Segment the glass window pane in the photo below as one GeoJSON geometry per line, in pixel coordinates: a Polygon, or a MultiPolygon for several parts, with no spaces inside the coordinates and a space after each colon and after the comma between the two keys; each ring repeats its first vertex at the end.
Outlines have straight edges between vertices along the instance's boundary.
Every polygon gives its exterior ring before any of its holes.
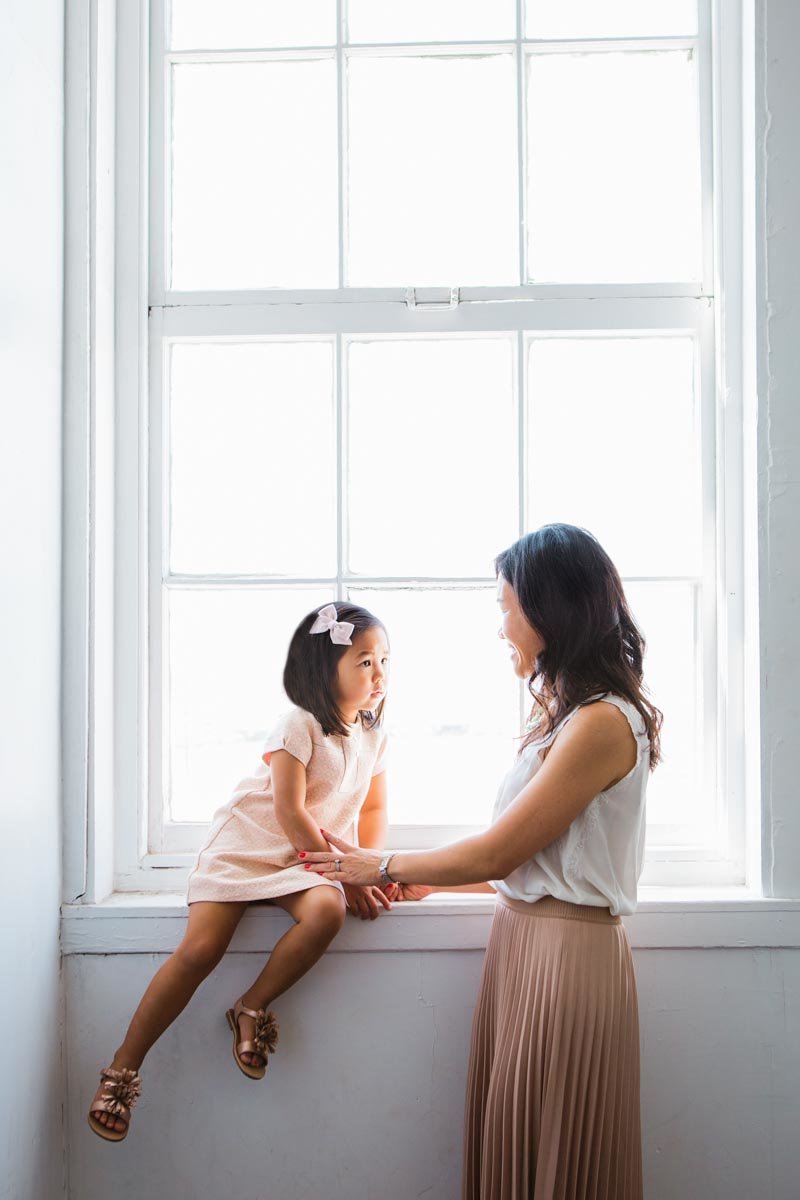
{"type": "Polygon", "coordinates": [[[390,735],[389,816],[390,824],[488,824],[497,790],[513,759],[520,730],[519,686],[497,634],[499,619],[494,589],[418,591],[350,589],[351,600],[369,608],[385,623],[391,644],[391,673],[387,701],[387,727],[390,735]]]}
{"type": "Polygon", "coordinates": [[[699,416],[695,406],[693,341],[688,337],[632,338],[554,338],[533,339],[529,351],[528,515],[530,527],[561,521],[586,527],[598,538],[623,575],[698,575],[701,570],[701,526],[699,416]]]}
{"type": "Polygon", "coordinates": [[[525,37],[540,39],[565,39],[643,37],[694,35],[697,30],[697,0],[605,0],[601,3],[595,0],[525,0],[525,37]]]}
{"type": "Polygon", "coordinates": [[[358,286],[457,285],[518,282],[515,79],[513,55],[490,55],[479,57],[382,57],[348,56],[348,283],[358,286]]]}
{"type": "Polygon", "coordinates": [[[333,60],[290,61],[184,64],[173,67],[172,146],[172,287],[178,289],[336,287],[338,279],[336,76],[333,60]]]}
{"type": "Polygon", "coordinates": [[[376,575],[492,576],[494,556],[517,536],[516,443],[513,356],[514,343],[509,339],[472,339],[390,340],[353,343],[349,348],[347,369],[349,448],[349,562],[353,572],[376,575]]]}
{"type": "Polygon", "coordinates": [[[405,0],[401,5],[395,0],[348,0],[347,11],[348,36],[351,42],[390,42],[488,40],[513,39],[516,35],[515,0],[494,0],[490,5],[483,0],[405,0]]]}
{"type": "Polygon", "coordinates": [[[224,5],[217,0],[171,0],[172,16],[172,31],[171,44],[173,49],[243,49],[277,47],[330,45],[336,42],[336,0],[304,0],[300,3],[287,3],[283,0],[225,0],[224,5]]]}
{"type": "Polygon", "coordinates": [[[333,392],[333,347],[328,341],[242,344],[178,344],[172,347],[170,425],[171,570],[177,573],[331,575],[335,573],[335,430],[333,392]]]}
{"type": "Polygon", "coordinates": [[[300,589],[283,592],[255,589],[197,590],[171,589],[167,590],[168,642],[164,653],[169,664],[169,687],[165,705],[164,788],[170,820],[195,822],[209,820],[216,808],[229,800],[238,781],[259,767],[261,742],[279,714],[291,705],[282,689],[282,672],[291,635],[305,613],[334,599],[333,589],[300,589]]]}
{"type": "Polygon", "coordinates": [[[713,797],[704,795],[700,782],[701,765],[699,751],[704,742],[702,725],[701,664],[702,647],[697,639],[696,614],[699,610],[699,595],[693,585],[685,583],[625,583],[625,591],[632,613],[646,640],[644,678],[651,700],[664,714],[662,733],[663,760],[649,778],[647,800],[647,825],[686,825],[695,829],[709,823],[713,814],[713,797]]]}
{"type": "Polygon", "coordinates": [[[686,51],[566,54],[531,54],[528,61],[527,204],[529,278],[539,282],[692,281],[701,277],[701,218],[698,110],[694,58],[686,51]]]}

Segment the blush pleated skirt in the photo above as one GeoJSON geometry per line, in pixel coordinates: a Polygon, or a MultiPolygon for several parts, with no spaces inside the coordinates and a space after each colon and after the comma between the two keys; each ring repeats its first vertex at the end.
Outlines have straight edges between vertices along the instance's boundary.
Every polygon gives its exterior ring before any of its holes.
{"type": "Polygon", "coordinates": [[[462,1200],[642,1200],[639,1032],[637,993],[631,949],[623,922],[606,908],[572,904],[546,896],[531,903],[498,895],[473,1019],[465,1111],[462,1200]]]}

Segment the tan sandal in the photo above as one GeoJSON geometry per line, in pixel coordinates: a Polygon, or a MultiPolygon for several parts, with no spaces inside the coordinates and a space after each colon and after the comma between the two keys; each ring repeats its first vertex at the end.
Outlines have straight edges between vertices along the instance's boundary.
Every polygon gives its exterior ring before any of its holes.
{"type": "Polygon", "coordinates": [[[278,1038],[278,1026],[276,1018],[272,1012],[267,1013],[262,1009],[255,1011],[245,1007],[239,998],[233,1009],[229,1009],[226,1014],[228,1024],[233,1034],[233,1055],[240,1070],[249,1078],[256,1080],[263,1078],[267,1067],[268,1055],[274,1053],[278,1038]],[[238,1041],[239,1033],[238,1020],[242,1013],[252,1017],[256,1022],[254,1040],[238,1041]],[[241,1053],[257,1054],[264,1060],[262,1064],[257,1066],[244,1062],[240,1057],[241,1053]]]}
{"type": "Polygon", "coordinates": [[[101,1070],[102,1094],[97,1100],[92,1102],[88,1116],[88,1122],[93,1131],[105,1140],[116,1141],[124,1140],[128,1132],[132,1110],[141,1093],[141,1080],[137,1071],[126,1067],[119,1071],[106,1067],[101,1070]],[[125,1121],[125,1130],[119,1131],[102,1124],[93,1114],[99,1110],[107,1112],[125,1121]]]}

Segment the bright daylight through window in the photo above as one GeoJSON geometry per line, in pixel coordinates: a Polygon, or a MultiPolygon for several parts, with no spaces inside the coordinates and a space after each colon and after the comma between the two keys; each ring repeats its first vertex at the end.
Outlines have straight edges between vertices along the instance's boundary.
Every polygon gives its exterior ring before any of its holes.
{"type": "Polygon", "coordinates": [[[287,705],[280,678],[290,632],[312,606],[350,597],[385,619],[392,645],[390,843],[422,845],[486,823],[528,707],[498,639],[493,557],[522,533],[550,520],[580,524],[595,533],[621,571],[631,607],[647,639],[646,681],[664,714],[664,761],[648,787],[648,872],[719,856],[728,817],[723,793],[725,725],[717,698],[720,596],[711,177],[713,134],[710,15],[705,0],[522,1],[312,0],[301,5],[154,0],[150,8],[148,512],[147,706],[146,850],[153,856],[189,854],[199,845],[211,814],[258,761],[263,733],[287,705]]]}

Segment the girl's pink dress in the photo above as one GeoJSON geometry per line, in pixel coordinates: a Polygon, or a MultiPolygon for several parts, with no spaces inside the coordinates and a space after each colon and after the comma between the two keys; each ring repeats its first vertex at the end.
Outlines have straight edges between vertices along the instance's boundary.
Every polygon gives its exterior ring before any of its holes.
{"type": "Polygon", "coordinates": [[[357,818],[373,777],[385,769],[386,736],[382,728],[366,729],[359,721],[348,727],[349,735],[325,735],[313,714],[294,707],[279,720],[264,743],[261,762],[255,774],[240,781],[230,801],[216,812],[209,834],[188,881],[187,901],[252,901],[271,898],[322,885],[343,889],[340,883],[324,879],[300,865],[289,865],[298,855],[276,819],[269,763],[273,750],[286,749],[306,767],[306,808],[320,828],[357,845],[357,818]]]}

